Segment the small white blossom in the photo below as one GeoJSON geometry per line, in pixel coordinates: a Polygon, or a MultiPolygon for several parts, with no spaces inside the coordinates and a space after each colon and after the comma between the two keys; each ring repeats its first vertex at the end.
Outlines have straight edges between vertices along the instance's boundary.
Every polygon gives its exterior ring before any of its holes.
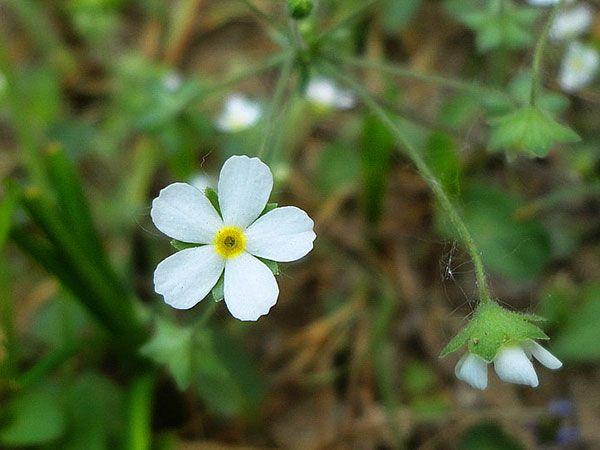
{"type": "Polygon", "coordinates": [[[339,88],[334,82],[326,78],[321,77],[317,77],[310,80],[306,90],[306,98],[311,102],[323,109],[330,109],[335,108],[344,110],[352,108],[356,104],[356,99],[351,91],[339,88]]]}
{"type": "Polygon", "coordinates": [[[216,123],[218,128],[224,132],[238,132],[255,125],[261,117],[261,107],[259,103],[255,102],[240,94],[233,94],[226,99],[223,110],[216,123]]]}
{"type": "Polygon", "coordinates": [[[593,12],[589,5],[585,4],[582,4],[575,7],[563,11],[555,18],[550,31],[550,36],[552,39],[559,40],[570,39],[578,36],[586,32],[592,23],[593,17],[593,12]]]}
{"type": "Polygon", "coordinates": [[[587,46],[578,42],[574,42],[569,45],[563,60],[559,76],[559,83],[564,90],[570,92],[575,91],[585,86],[591,82],[596,74],[600,63],[600,56],[595,48],[587,46]]]}
{"type": "MultiPolygon", "coordinates": [[[[528,0],[528,3],[535,6],[541,6],[543,7],[556,5],[560,0],[528,0]]],[[[574,0],[567,0],[566,4],[567,3],[570,3],[574,0]]]]}
{"type": "MultiPolygon", "coordinates": [[[[509,346],[501,349],[493,361],[495,371],[500,379],[506,382],[537,387],[539,383],[534,367],[531,361],[532,357],[551,370],[556,370],[562,367],[562,363],[546,349],[533,340],[528,340],[520,346],[509,346]]],[[[455,373],[458,378],[477,389],[484,390],[488,385],[487,372],[487,362],[480,357],[471,353],[466,353],[458,362],[455,368],[455,373]]]]}
{"type": "Polygon", "coordinates": [[[245,156],[233,156],[226,161],[221,170],[218,182],[218,195],[220,214],[201,191],[187,183],[174,183],[161,190],[159,197],[153,200],[151,215],[153,222],[160,231],[174,239],[200,246],[182,250],[168,257],[157,266],[154,275],[155,291],[163,296],[166,303],[177,309],[189,309],[205,298],[223,275],[224,289],[224,300],[231,314],[239,320],[253,321],[268,313],[277,300],[279,289],[273,273],[259,258],[280,262],[290,262],[301,258],[311,251],[316,236],[313,230],[314,223],[303,210],[290,206],[276,208],[261,216],[273,188],[273,177],[268,167],[258,159],[245,156]]]}
{"type": "Polygon", "coordinates": [[[208,175],[204,173],[198,173],[194,175],[189,179],[189,184],[190,184],[197,189],[203,192],[208,188],[215,189],[216,183],[214,177],[208,175]]]}
{"type": "Polygon", "coordinates": [[[181,87],[183,83],[183,79],[179,73],[172,71],[165,76],[162,81],[163,85],[167,91],[172,92],[176,92],[181,87]]]}

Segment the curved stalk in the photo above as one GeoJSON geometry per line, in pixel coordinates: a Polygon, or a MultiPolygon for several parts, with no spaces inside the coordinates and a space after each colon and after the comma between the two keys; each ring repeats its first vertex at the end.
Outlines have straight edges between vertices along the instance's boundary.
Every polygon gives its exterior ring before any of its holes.
{"type": "Polygon", "coordinates": [[[543,55],[549,35],[550,30],[558,13],[566,0],[560,0],[554,7],[548,19],[545,24],[541,34],[537,41],[534,53],[532,67],[532,82],[530,96],[530,106],[535,106],[537,101],[538,96],[540,89],[540,83],[542,60],[543,55]]]}
{"type": "Polygon", "coordinates": [[[439,181],[428,166],[419,152],[410,142],[388,113],[381,107],[368,91],[352,78],[345,75],[336,70],[331,70],[332,75],[339,79],[355,91],[366,105],[377,115],[396,137],[407,153],[433,192],[435,197],[447,214],[449,219],[468,251],[473,262],[480,300],[482,302],[492,301],[487,282],[485,270],[481,253],[470,232],[459,213],[450,200],[439,181]]]}

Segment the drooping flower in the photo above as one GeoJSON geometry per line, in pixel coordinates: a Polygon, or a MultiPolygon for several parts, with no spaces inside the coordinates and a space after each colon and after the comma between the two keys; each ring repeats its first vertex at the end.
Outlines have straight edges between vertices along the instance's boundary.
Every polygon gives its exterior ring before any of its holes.
{"type": "Polygon", "coordinates": [[[356,103],[356,99],[352,92],[338,87],[333,81],[323,77],[318,77],[311,79],[306,90],[306,98],[320,109],[327,110],[335,108],[343,110],[352,108],[356,103]]]}
{"type": "MultiPolygon", "coordinates": [[[[537,387],[539,383],[537,375],[531,360],[532,357],[551,370],[558,370],[563,364],[551,353],[534,340],[528,340],[518,345],[511,345],[501,348],[493,361],[495,371],[500,379],[506,382],[537,387]]],[[[488,385],[487,368],[488,361],[468,351],[458,362],[455,368],[455,373],[458,378],[477,389],[484,390],[488,385]]]]}
{"type": "Polygon", "coordinates": [[[162,294],[166,303],[178,309],[189,309],[202,300],[223,276],[224,301],[232,315],[238,319],[254,321],[268,313],[277,300],[279,289],[273,273],[260,258],[280,262],[291,262],[303,257],[311,250],[316,236],[313,230],[314,223],[304,211],[292,206],[278,207],[262,215],[273,186],[273,177],[268,167],[258,159],[245,156],[232,156],[222,167],[218,183],[218,212],[205,194],[187,183],[174,183],[161,190],[159,197],[153,200],[151,216],[157,228],[165,234],[177,240],[198,245],[175,253],[160,263],[153,274],[156,293],[162,294]]]}
{"type": "Polygon", "coordinates": [[[559,76],[559,83],[565,91],[572,92],[584,87],[592,81],[597,72],[600,62],[600,56],[594,48],[578,42],[574,42],[569,45],[563,60],[559,76]]]}
{"type": "Polygon", "coordinates": [[[592,23],[593,19],[593,13],[589,5],[585,4],[581,4],[572,8],[562,11],[555,19],[550,30],[550,37],[555,40],[561,40],[574,38],[586,32],[592,23]]]}
{"type": "Polygon", "coordinates": [[[259,103],[251,100],[241,94],[231,94],[226,100],[222,111],[216,122],[217,127],[224,132],[238,132],[248,128],[256,124],[261,116],[261,107],[259,103]]]}

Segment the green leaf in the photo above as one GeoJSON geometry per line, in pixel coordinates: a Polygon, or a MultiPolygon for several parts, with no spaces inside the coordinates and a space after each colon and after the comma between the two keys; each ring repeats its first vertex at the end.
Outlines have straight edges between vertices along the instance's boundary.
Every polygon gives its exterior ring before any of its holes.
{"type": "Polygon", "coordinates": [[[565,324],[559,331],[553,343],[552,350],[559,357],[565,360],[581,362],[594,361],[600,360],[600,347],[597,342],[600,342],[600,284],[597,283],[586,286],[581,295],[582,299],[581,306],[577,308],[565,324]]]}
{"type": "Polygon", "coordinates": [[[161,365],[165,365],[180,389],[185,390],[189,385],[193,376],[193,353],[195,350],[194,345],[194,329],[187,327],[180,327],[164,318],[157,319],[155,332],[151,339],[144,345],[140,349],[141,354],[148,357],[161,365]]]}
{"type": "Polygon", "coordinates": [[[56,440],[65,432],[66,424],[66,417],[60,391],[57,386],[45,385],[25,393],[13,399],[8,406],[9,421],[7,426],[0,430],[0,443],[7,446],[28,446],[45,444],[56,440]]]}
{"type": "Polygon", "coordinates": [[[549,114],[534,106],[528,106],[495,119],[491,121],[492,130],[490,138],[490,149],[495,150],[506,150],[510,159],[520,153],[535,157],[545,157],[552,146],[558,143],[570,143],[580,141],[579,136],[570,128],[555,121],[549,114]]]}
{"type": "Polygon", "coordinates": [[[374,223],[378,221],[383,211],[383,201],[387,179],[386,174],[389,168],[396,141],[394,135],[390,132],[388,127],[377,117],[373,115],[367,115],[364,120],[363,125],[363,132],[360,146],[361,152],[361,170],[363,185],[363,201],[366,215],[369,222],[374,223]]]}
{"type": "Polygon", "coordinates": [[[199,394],[210,409],[224,416],[229,417],[242,414],[247,417],[252,417],[256,414],[265,393],[265,388],[256,368],[248,353],[238,340],[234,339],[230,334],[219,329],[213,329],[207,334],[204,348],[198,352],[197,363],[197,370],[194,385],[199,394]]]}
{"type": "Polygon", "coordinates": [[[387,33],[397,33],[403,30],[414,16],[421,5],[422,0],[406,0],[402,1],[392,0],[388,0],[381,6],[382,12],[381,17],[383,27],[387,33]]]}
{"type": "MultiPolygon", "coordinates": [[[[516,220],[515,211],[523,204],[520,200],[507,194],[496,188],[481,184],[468,186],[463,190],[462,195],[464,202],[463,217],[481,251],[488,270],[508,278],[520,281],[535,279],[543,269],[549,260],[551,255],[549,235],[539,222],[534,219],[526,220],[516,220]]],[[[446,230],[451,230],[447,224],[446,230]]]]}
{"type": "Polygon", "coordinates": [[[352,146],[341,143],[337,143],[326,146],[320,153],[320,157],[315,175],[317,188],[325,195],[329,196],[355,186],[358,182],[360,171],[360,161],[357,153],[352,146]]]}
{"type": "Polygon", "coordinates": [[[112,440],[122,435],[123,413],[122,394],[113,382],[101,375],[92,372],[79,374],[69,387],[66,396],[66,409],[69,420],[69,432],[61,441],[60,448],[66,450],[101,450],[109,448],[112,440]]]}
{"type": "Polygon", "coordinates": [[[469,8],[462,10],[458,13],[459,18],[469,27],[477,33],[477,44],[479,51],[483,53],[502,48],[517,49],[526,47],[532,43],[533,39],[532,30],[539,13],[536,9],[527,7],[517,6],[510,0],[504,0],[500,2],[490,2],[484,7],[473,10],[469,8]]]}
{"type": "Polygon", "coordinates": [[[524,450],[524,447],[512,437],[504,432],[499,426],[493,423],[484,423],[474,426],[467,430],[459,440],[458,449],[461,450],[524,450]]]}
{"type": "Polygon", "coordinates": [[[460,332],[454,337],[450,341],[444,348],[440,353],[440,357],[444,357],[458,350],[464,346],[467,342],[470,336],[471,330],[471,321],[466,326],[462,328],[460,332]]]}
{"type": "Polygon", "coordinates": [[[446,192],[451,196],[455,196],[459,192],[460,184],[459,180],[460,176],[460,164],[456,145],[452,137],[445,133],[439,132],[433,132],[426,145],[424,156],[427,164],[437,177],[442,184],[446,192]]]}
{"type": "Polygon", "coordinates": [[[0,249],[1,251],[8,237],[11,226],[11,222],[13,213],[15,209],[16,203],[15,193],[13,191],[9,191],[5,197],[0,201],[0,249]]]}

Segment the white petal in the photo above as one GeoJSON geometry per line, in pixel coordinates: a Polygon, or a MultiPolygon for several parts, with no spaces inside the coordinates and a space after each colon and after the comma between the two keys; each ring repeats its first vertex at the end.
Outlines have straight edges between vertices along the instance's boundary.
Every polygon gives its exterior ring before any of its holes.
{"type": "Polygon", "coordinates": [[[224,164],[221,170],[218,186],[219,205],[226,225],[233,225],[244,228],[251,224],[260,214],[264,210],[273,186],[273,178],[268,166],[257,158],[250,158],[246,156],[231,156],[224,164]]]}
{"type": "Polygon", "coordinates": [[[159,230],[170,237],[184,242],[205,244],[212,243],[215,234],[223,224],[221,218],[210,202],[201,191],[186,183],[174,183],[161,190],[159,197],[155,198],[152,203],[151,216],[154,223],[159,230]]]}
{"type": "Polygon", "coordinates": [[[163,296],[166,303],[177,309],[189,309],[202,300],[216,284],[224,268],[224,261],[216,252],[211,244],[180,251],[163,260],[157,267],[154,273],[154,279],[155,291],[163,296]]]}
{"type": "Polygon", "coordinates": [[[487,362],[481,358],[471,353],[467,353],[459,360],[455,368],[455,373],[457,378],[467,383],[476,389],[483,390],[487,387],[488,380],[487,379],[487,362]]]}
{"type": "Polygon", "coordinates": [[[562,362],[557,358],[550,352],[538,343],[536,341],[530,340],[525,345],[525,349],[543,365],[548,368],[552,370],[556,370],[562,367],[562,362]]]}
{"type": "Polygon", "coordinates": [[[527,385],[534,387],[538,386],[538,379],[534,367],[521,347],[508,347],[501,350],[494,360],[494,367],[497,374],[502,380],[506,382],[527,385]]]}
{"type": "Polygon", "coordinates": [[[229,310],[233,316],[240,320],[247,321],[256,321],[261,316],[267,314],[272,306],[276,303],[279,291],[274,275],[266,265],[253,256],[243,252],[240,256],[227,260],[225,268],[224,283],[224,299],[229,310]]]}
{"type": "Polygon", "coordinates": [[[247,251],[256,256],[279,262],[285,262],[294,261],[306,255],[313,247],[313,242],[316,236],[313,230],[314,222],[304,211],[296,207],[289,206],[274,209],[258,219],[246,230],[247,244],[247,251]]]}

